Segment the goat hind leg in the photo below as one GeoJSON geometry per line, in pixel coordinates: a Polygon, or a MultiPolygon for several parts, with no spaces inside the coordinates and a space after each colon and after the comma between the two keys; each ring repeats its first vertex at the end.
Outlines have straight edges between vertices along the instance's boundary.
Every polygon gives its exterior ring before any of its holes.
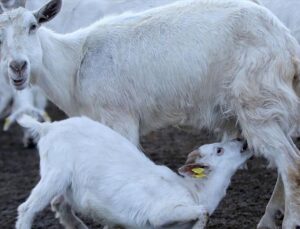
{"type": "Polygon", "coordinates": [[[62,195],[58,195],[60,196],[56,196],[51,202],[51,207],[53,212],[54,210],[56,217],[57,218],[58,218],[61,224],[67,229],[88,229],[88,228],[74,213],[71,207],[62,195]]]}
{"type": "Polygon", "coordinates": [[[152,217],[153,218],[149,220],[151,225],[155,228],[172,227],[170,226],[185,224],[194,224],[193,229],[200,229],[204,228],[208,219],[208,213],[205,208],[204,209],[201,205],[197,206],[188,206],[180,205],[178,206],[174,206],[165,208],[157,214],[152,217]]]}

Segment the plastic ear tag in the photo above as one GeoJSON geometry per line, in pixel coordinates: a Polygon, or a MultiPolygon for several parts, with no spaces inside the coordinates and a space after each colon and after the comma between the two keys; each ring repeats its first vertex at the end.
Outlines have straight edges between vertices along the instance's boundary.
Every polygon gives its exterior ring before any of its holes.
{"type": "Polygon", "coordinates": [[[8,118],[6,118],[4,122],[4,125],[3,130],[6,131],[8,130],[11,124],[11,120],[8,118]]]}
{"type": "Polygon", "coordinates": [[[44,112],[43,115],[44,121],[47,122],[51,122],[51,119],[47,112],[44,112]]]}
{"type": "Polygon", "coordinates": [[[194,177],[199,179],[204,178],[206,177],[205,170],[206,169],[200,168],[194,168],[191,170],[194,174],[194,177]]]}

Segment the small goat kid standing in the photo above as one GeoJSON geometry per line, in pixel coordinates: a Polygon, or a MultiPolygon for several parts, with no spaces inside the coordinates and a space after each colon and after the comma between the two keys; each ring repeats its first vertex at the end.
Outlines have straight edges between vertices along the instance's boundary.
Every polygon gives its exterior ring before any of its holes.
{"type": "Polygon", "coordinates": [[[66,228],[87,228],[73,213],[66,202],[76,211],[100,221],[104,221],[111,228],[118,226],[134,229],[159,228],[202,228],[206,225],[207,215],[214,211],[225,194],[231,178],[236,171],[252,154],[245,149],[243,142],[237,140],[231,141],[225,144],[219,143],[201,146],[198,150],[191,153],[185,165],[179,169],[180,176],[164,166],[157,166],[141,152],[127,139],[111,129],[99,123],[86,118],[72,118],[62,121],[50,123],[40,123],[29,117],[24,116],[18,121],[22,126],[30,129],[39,136],[38,148],[39,146],[41,179],[31,193],[28,199],[18,209],[17,229],[29,229],[36,213],[44,209],[54,197],[53,208],[66,228]]]}

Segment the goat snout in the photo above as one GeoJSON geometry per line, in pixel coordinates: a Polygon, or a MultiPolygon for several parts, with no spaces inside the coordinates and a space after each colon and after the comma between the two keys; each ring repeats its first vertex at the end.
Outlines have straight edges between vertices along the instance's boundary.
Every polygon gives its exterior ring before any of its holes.
{"type": "Polygon", "coordinates": [[[198,151],[200,150],[195,150],[191,152],[188,156],[187,161],[186,159],[186,164],[195,163],[195,162],[197,158],[201,158],[202,156],[200,152],[198,151]]]}
{"type": "Polygon", "coordinates": [[[9,63],[9,67],[12,71],[14,73],[20,76],[24,73],[27,68],[27,66],[28,64],[26,60],[14,60],[9,63]]]}
{"type": "Polygon", "coordinates": [[[241,152],[246,152],[244,151],[248,150],[248,144],[246,140],[243,142],[243,143],[242,147],[241,152]]]}

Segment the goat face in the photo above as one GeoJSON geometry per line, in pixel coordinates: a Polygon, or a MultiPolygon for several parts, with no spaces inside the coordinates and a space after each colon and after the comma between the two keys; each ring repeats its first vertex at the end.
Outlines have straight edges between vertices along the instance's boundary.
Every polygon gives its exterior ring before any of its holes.
{"type": "Polygon", "coordinates": [[[12,85],[18,90],[24,89],[29,84],[31,71],[36,70],[41,66],[43,53],[42,50],[38,35],[38,29],[41,24],[50,20],[60,11],[61,5],[61,0],[52,0],[35,13],[22,8],[15,9],[10,11],[6,11],[0,15],[0,27],[1,53],[0,58],[1,66],[1,70],[4,76],[8,76],[12,85]]]}
{"type": "Polygon", "coordinates": [[[202,168],[207,172],[210,170],[214,170],[218,168],[223,168],[224,170],[235,171],[240,167],[251,157],[252,153],[248,149],[247,142],[239,139],[234,140],[223,143],[219,143],[207,144],[200,147],[196,150],[189,154],[185,165],[179,169],[179,173],[185,176],[195,176],[193,169],[198,168],[202,168]]]}

